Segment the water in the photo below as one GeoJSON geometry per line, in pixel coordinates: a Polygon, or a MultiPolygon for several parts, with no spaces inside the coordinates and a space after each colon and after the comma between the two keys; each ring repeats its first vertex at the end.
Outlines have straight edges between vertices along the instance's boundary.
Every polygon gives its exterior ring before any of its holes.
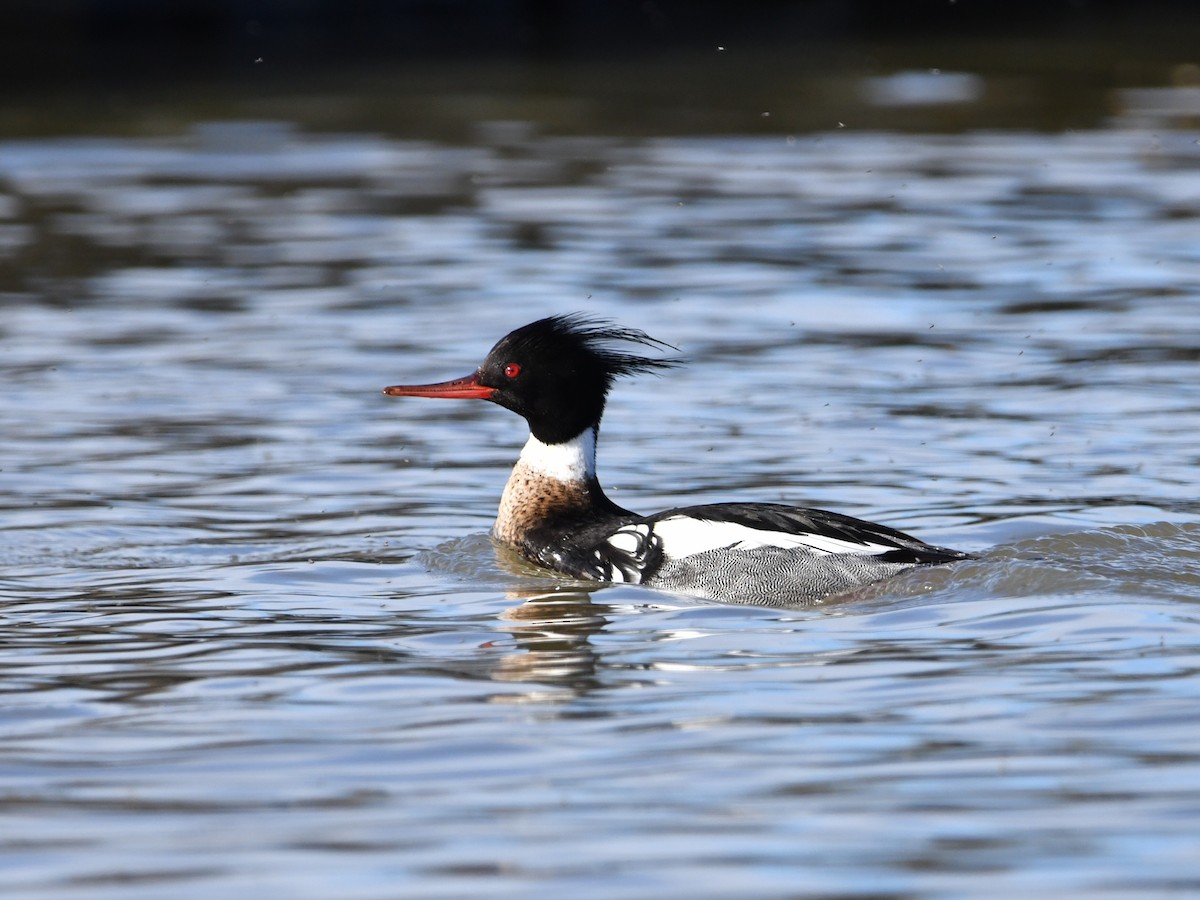
{"type": "MultiPolygon", "coordinates": [[[[0,377],[2,688],[0,707],[0,876],[11,894],[32,897],[648,895],[1143,895],[1200,889],[1200,527],[1194,486],[1200,425],[1200,175],[1189,88],[1114,94],[1117,114],[1079,130],[882,131],[829,128],[761,134],[590,134],[494,120],[461,141],[310,128],[296,119],[205,121],[160,134],[12,139],[0,144],[0,377]],[[708,604],[634,588],[565,583],[497,555],[484,535],[524,434],[519,420],[493,406],[382,398],[383,385],[464,375],[503,332],[539,316],[573,309],[604,315],[677,345],[692,363],[675,374],[619,385],[606,418],[600,473],[615,500],[637,510],[732,498],[828,506],[981,554],[958,568],[920,572],[838,604],[790,610],[708,604]]],[[[863,81],[863,94],[888,107],[922,97],[922,79],[863,81]]],[[[969,102],[981,86],[958,76],[948,102],[969,102]]]]}

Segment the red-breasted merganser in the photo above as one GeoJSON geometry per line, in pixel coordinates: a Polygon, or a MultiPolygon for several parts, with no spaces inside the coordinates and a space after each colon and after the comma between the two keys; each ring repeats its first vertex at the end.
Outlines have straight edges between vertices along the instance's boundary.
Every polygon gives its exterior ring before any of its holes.
{"type": "Polygon", "coordinates": [[[609,389],[616,377],[673,368],[678,360],[649,358],[613,348],[616,343],[675,349],[639,331],[578,314],[547,317],[515,330],[498,342],[473,374],[449,382],[385,387],[385,395],[490,400],[526,418],[530,436],[506,485],[492,537],[536,564],[579,579],[636,584],[716,600],[776,605],[809,603],[922,566],[938,565],[969,558],[969,554],[926,544],[897,530],[831,512],[771,503],[720,503],[676,508],[645,517],[622,508],[607,498],[596,476],[595,455],[599,426],[609,389]]]}

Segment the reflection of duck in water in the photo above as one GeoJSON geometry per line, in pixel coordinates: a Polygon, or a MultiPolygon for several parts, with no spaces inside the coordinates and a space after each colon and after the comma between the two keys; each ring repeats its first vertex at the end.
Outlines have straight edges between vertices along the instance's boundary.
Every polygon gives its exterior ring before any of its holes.
{"type": "Polygon", "coordinates": [[[589,590],[567,589],[550,591],[532,589],[506,591],[507,599],[523,601],[500,614],[500,627],[511,634],[516,647],[525,652],[506,654],[490,677],[496,680],[516,682],[534,681],[568,687],[577,693],[600,685],[597,677],[598,653],[589,640],[609,623],[605,615],[609,607],[595,604],[589,590]]]}
{"type": "Polygon", "coordinates": [[[620,328],[576,314],[542,319],[513,331],[494,346],[475,373],[456,380],[434,384],[386,387],[386,395],[490,400],[525,417],[531,433],[505,489],[492,536],[534,563],[580,579],[631,583],[718,600],[772,604],[809,602],[880,580],[918,566],[938,565],[968,558],[963,552],[929,545],[899,531],[832,512],[765,503],[724,503],[678,508],[644,517],[619,507],[605,495],[596,476],[595,446],[607,394],[616,377],[674,367],[677,362],[631,354],[612,347],[620,343],[666,347],[639,330],[620,328]]]}

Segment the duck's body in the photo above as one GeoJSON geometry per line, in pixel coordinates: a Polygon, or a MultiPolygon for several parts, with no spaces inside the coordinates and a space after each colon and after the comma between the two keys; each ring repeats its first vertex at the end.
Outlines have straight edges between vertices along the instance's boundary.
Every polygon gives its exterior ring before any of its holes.
{"type": "Polygon", "coordinates": [[[595,457],[599,423],[608,389],[616,376],[674,366],[673,361],[648,359],[614,351],[607,344],[618,341],[660,345],[640,331],[611,328],[575,315],[540,320],[513,332],[496,345],[475,374],[453,382],[385,388],[390,395],[489,399],[520,413],[530,424],[531,434],[504,490],[492,536],[534,563],[580,579],[636,584],[718,600],[774,604],[805,603],[875,582],[917,566],[937,565],[968,558],[968,553],[928,545],[896,530],[831,512],[765,503],[724,503],[676,508],[645,517],[619,507],[606,496],[596,476],[595,457]]]}

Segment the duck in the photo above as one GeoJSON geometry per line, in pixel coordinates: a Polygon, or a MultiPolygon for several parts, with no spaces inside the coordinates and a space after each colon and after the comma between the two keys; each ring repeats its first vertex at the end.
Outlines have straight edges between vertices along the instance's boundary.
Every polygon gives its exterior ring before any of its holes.
{"type": "Polygon", "coordinates": [[[929,544],[898,530],[831,511],[766,502],[722,502],[676,507],[646,516],[623,508],[608,497],[598,480],[596,462],[600,425],[610,391],[618,378],[670,370],[681,364],[679,359],[645,355],[647,348],[660,353],[677,349],[640,331],[581,313],[548,316],[515,329],[496,343],[473,373],[450,381],[388,386],[383,391],[387,396],[489,401],[524,417],[530,433],[503,491],[492,532],[494,541],[535,565],[578,580],[636,585],[713,601],[779,606],[815,604],[921,567],[943,566],[971,558],[966,552],[929,544]]]}

